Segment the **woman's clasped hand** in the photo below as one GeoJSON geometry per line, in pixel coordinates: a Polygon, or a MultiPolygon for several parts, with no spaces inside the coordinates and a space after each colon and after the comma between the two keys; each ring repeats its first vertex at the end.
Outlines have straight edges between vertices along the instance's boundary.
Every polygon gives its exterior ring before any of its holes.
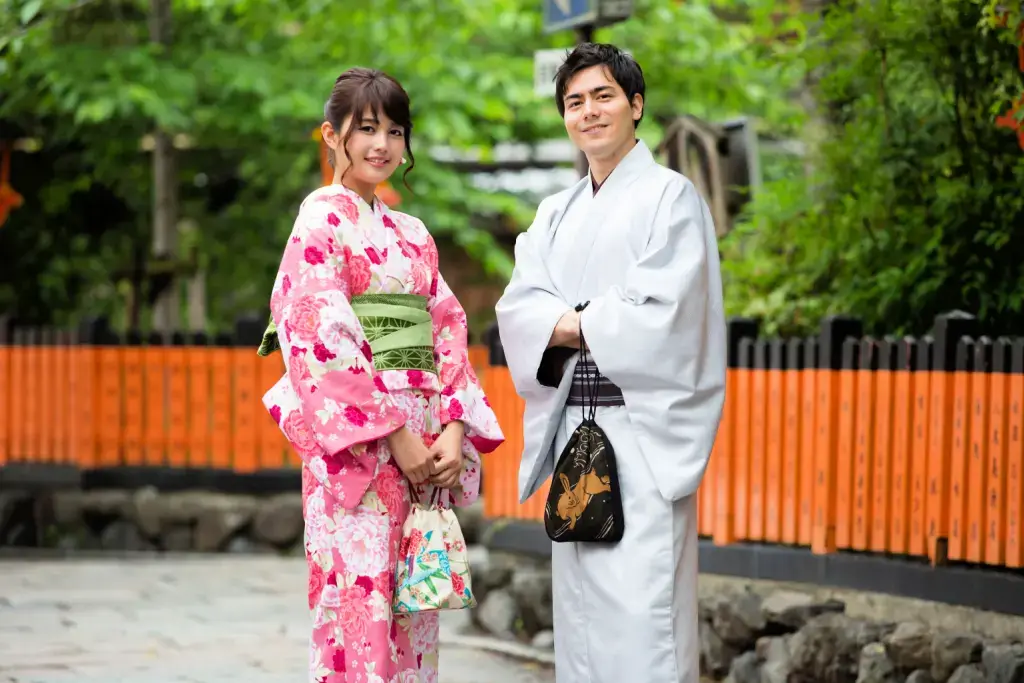
{"type": "Polygon", "coordinates": [[[391,434],[387,439],[389,447],[395,462],[412,484],[420,484],[428,481],[432,484],[441,488],[453,488],[458,486],[463,464],[462,448],[463,428],[462,423],[454,422],[446,426],[442,433],[429,448],[418,435],[403,427],[391,434]]]}

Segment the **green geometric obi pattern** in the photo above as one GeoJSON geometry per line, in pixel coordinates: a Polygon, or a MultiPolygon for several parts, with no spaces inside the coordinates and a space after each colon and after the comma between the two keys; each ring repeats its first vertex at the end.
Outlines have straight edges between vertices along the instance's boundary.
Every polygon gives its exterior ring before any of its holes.
{"type": "Polygon", "coordinates": [[[373,353],[374,365],[377,370],[417,370],[435,373],[432,317],[427,310],[427,297],[411,294],[389,294],[383,293],[357,296],[352,298],[351,305],[359,320],[373,353]]]}
{"type": "MultiPolygon", "coordinates": [[[[437,374],[434,361],[433,324],[427,308],[427,298],[419,295],[381,293],[352,297],[351,304],[370,345],[376,370],[418,370],[437,374]]],[[[271,318],[258,350],[258,355],[266,356],[280,349],[276,326],[271,318]]]]}

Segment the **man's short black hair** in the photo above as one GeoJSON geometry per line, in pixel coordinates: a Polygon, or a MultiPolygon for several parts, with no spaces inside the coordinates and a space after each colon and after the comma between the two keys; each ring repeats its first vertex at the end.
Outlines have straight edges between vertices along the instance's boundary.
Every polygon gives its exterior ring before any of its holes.
{"type": "MultiPolygon", "coordinates": [[[[622,89],[631,103],[636,93],[645,98],[645,82],[641,67],[632,57],[613,45],[598,43],[582,43],[571,52],[557,71],[555,79],[556,89],[555,100],[560,115],[564,118],[565,110],[564,98],[567,85],[577,73],[595,66],[606,66],[612,77],[622,89]]],[[[634,122],[636,128],[642,119],[641,111],[641,119],[634,122]]]]}

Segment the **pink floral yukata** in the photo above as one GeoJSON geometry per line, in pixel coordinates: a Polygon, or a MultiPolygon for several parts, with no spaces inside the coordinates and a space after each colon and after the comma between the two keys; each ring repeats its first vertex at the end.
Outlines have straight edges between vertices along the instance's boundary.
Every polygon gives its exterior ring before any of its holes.
{"type": "MultiPolygon", "coordinates": [[[[285,251],[272,294],[271,310],[286,367],[285,374],[264,397],[264,403],[302,459],[306,554],[309,568],[309,602],[313,623],[309,662],[310,683],[402,683],[438,680],[438,614],[392,615],[391,605],[402,527],[410,510],[409,484],[393,460],[384,437],[404,425],[432,444],[448,421],[464,422],[462,487],[442,492],[443,505],[467,506],[479,496],[481,454],[494,450],[504,437],[468,359],[466,314],[440,275],[437,248],[421,221],[375,202],[372,208],[357,194],[338,184],[314,190],[303,202],[285,251]],[[426,297],[432,324],[437,374],[415,370],[377,370],[363,329],[350,303],[353,296],[368,294],[417,294],[426,297]]],[[[426,483],[415,490],[422,501],[429,498],[432,488],[426,483]]]]}

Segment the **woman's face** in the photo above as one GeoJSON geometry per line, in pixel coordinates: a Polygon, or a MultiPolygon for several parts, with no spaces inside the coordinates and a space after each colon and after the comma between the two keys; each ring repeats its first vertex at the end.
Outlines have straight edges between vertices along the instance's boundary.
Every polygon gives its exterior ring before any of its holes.
{"type": "Polygon", "coordinates": [[[349,154],[347,158],[341,147],[344,141],[343,132],[348,130],[353,121],[353,114],[341,122],[340,131],[334,131],[329,124],[325,124],[324,135],[326,142],[335,151],[336,178],[342,177],[344,184],[361,193],[367,189],[372,196],[373,188],[388,179],[399,165],[407,146],[403,127],[394,122],[381,111],[380,119],[368,108],[356,122],[345,148],[349,154]]]}

